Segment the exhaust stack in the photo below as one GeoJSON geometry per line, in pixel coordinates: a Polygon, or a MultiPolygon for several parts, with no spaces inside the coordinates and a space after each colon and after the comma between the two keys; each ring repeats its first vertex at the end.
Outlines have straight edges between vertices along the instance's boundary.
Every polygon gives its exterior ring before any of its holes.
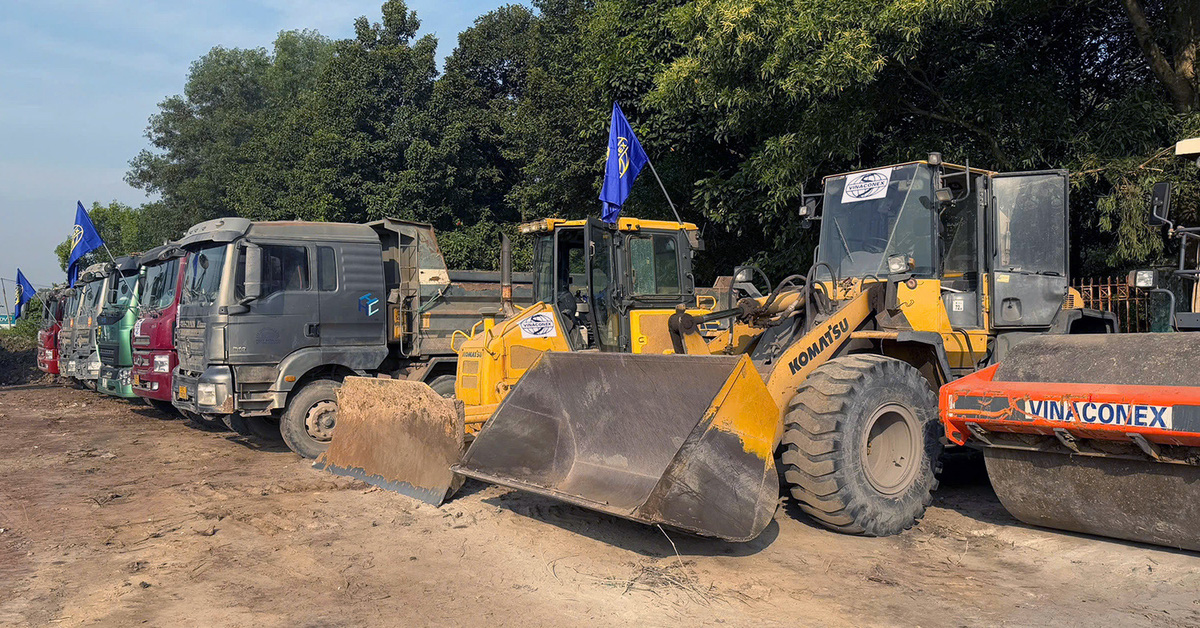
{"type": "Polygon", "coordinates": [[[505,234],[501,234],[500,267],[501,299],[501,314],[505,317],[512,317],[517,311],[514,305],[513,300],[512,268],[511,259],[511,245],[509,237],[505,234]]]}

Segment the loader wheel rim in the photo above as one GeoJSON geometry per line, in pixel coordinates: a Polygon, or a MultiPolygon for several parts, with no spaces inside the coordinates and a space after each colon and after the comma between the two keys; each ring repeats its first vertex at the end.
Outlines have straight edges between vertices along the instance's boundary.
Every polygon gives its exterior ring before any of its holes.
{"type": "Polygon", "coordinates": [[[895,495],[905,491],[916,474],[919,459],[920,429],[915,417],[909,409],[899,404],[885,404],[876,410],[868,421],[863,444],[863,465],[867,480],[875,490],[885,495],[895,495]]]}
{"type": "Polygon", "coordinates": [[[327,442],[331,440],[337,417],[337,404],[332,401],[323,401],[315,404],[308,410],[305,419],[305,428],[309,436],[320,442],[327,442]]]}

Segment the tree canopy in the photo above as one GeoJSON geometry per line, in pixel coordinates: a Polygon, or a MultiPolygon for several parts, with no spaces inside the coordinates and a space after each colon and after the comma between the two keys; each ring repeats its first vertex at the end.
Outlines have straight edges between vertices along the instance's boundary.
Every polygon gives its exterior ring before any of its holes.
{"type": "MultiPolygon", "coordinates": [[[[192,65],[182,94],[165,98],[146,130],[151,146],[133,159],[127,181],[162,198],[140,209],[110,206],[122,253],[211,217],[361,221],[388,216],[432,222],[438,229],[450,265],[494,269],[498,235],[519,221],[548,216],[577,217],[597,214],[609,109],[619,100],[683,216],[704,226],[710,247],[722,252],[700,269],[707,277],[738,261],[756,261],[777,275],[807,269],[814,237],[796,214],[803,193],[818,191],[822,176],[942,153],[950,160],[998,170],[1071,169],[1073,275],[1098,274],[1165,259],[1167,244],[1144,220],[1148,191],[1157,180],[1177,181],[1176,205],[1185,223],[1200,224],[1200,177],[1195,166],[1175,159],[1169,149],[1180,138],[1200,134],[1200,81],[1195,66],[1200,43],[1200,0],[744,0],[533,0],[531,7],[510,4],[483,15],[463,34],[439,73],[432,36],[417,37],[421,22],[402,0],[387,0],[377,21],[358,17],[354,37],[334,42],[313,31],[281,32],[271,50],[214,48],[192,65]]],[[[670,209],[651,178],[636,185],[625,214],[669,218],[670,209]]]]}

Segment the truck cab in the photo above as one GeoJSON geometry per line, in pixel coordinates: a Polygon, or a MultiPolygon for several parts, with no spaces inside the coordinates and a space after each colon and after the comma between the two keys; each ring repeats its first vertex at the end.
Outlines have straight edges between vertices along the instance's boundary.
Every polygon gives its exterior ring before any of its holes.
{"type": "Polygon", "coordinates": [[[132,353],[130,341],[130,335],[136,316],[139,297],[139,269],[136,256],[119,257],[109,269],[109,279],[102,297],[103,303],[98,319],[97,344],[101,365],[97,388],[103,393],[128,399],[136,398],[131,382],[132,353]]]}
{"type": "Polygon", "coordinates": [[[57,356],[58,350],[58,336],[66,307],[64,291],[55,289],[42,292],[40,296],[43,306],[43,315],[42,324],[37,336],[38,342],[37,363],[39,370],[45,373],[55,375],[60,373],[57,356]]]}
{"type": "Polygon", "coordinates": [[[268,438],[281,436],[292,450],[306,457],[316,457],[327,447],[337,420],[336,390],[346,375],[383,375],[427,381],[436,387],[452,383],[456,360],[450,345],[451,335],[478,321],[478,304],[498,301],[498,274],[448,271],[431,225],[390,219],[364,224],[294,222],[253,222],[240,218],[221,218],[193,226],[178,243],[186,252],[176,338],[178,365],[173,371],[172,403],[198,425],[214,428],[222,424],[239,432],[268,438]]]}
{"type": "Polygon", "coordinates": [[[74,324],[79,308],[80,294],[77,288],[67,288],[62,291],[63,301],[63,312],[60,327],[57,334],[55,352],[58,364],[58,372],[61,376],[73,379],[74,375],[74,368],[71,362],[74,344],[74,324]]]}
{"type": "Polygon", "coordinates": [[[140,277],[139,307],[131,335],[132,353],[131,382],[134,393],[162,412],[173,412],[172,397],[172,372],[178,364],[174,341],[175,329],[186,266],[184,249],[172,243],[148,251],[139,258],[140,277]]]}
{"type": "Polygon", "coordinates": [[[75,286],[79,294],[79,308],[74,318],[69,361],[70,374],[87,388],[95,390],[101,366],[97,345],[98,320],[103,300],[103,294],[108,288],[111,276],[109,264],[99,263],[88,267],[80,276],[75,286]]]}

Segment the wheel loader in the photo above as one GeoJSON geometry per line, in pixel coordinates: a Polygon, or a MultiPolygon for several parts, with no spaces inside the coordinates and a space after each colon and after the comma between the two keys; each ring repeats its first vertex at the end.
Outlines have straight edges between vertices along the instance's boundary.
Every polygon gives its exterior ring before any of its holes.
{"type": "MultiPolygon", "coordinates": [[[[1176,227],[1168,218],[1172,185],[1159,182],[1152,195],[1150,224],[1168,226],[1169,233],[1180,240],[1178,268],[1166,273],[1153,269],[1130,272],[1129,287],[1165,294],[1173,332],[1081,337],[1042,337],[1022,343],[1001,363],[943,387],[940,396],[941,415],[949,442],[975,447],[983,451],[989,477],[1002,504],[1016,518],[1029,524],[1200,551],[1200,503],[1195,491],[1200,482],[1200,296],[1195,283],[1200,274],[1200,227],[1176,227]],[[1161,281],[1168,276],[1192,295],[1186,312],[1176,312],[1176,294],[1161,281]]],[[[1200,137],[1177,144],[1177,155],[1200,157],[1200,137]]]]}
{"type": "Polygon", "coordinates": [[[461,475],[513,487],[626,518],[734,541],[754,539],[771,520],[779,502],[779,472],[802,510],[823,526],[851,534],[890,535],[912,526],[929,503],[941,444],[935,392],[940,385],[1001,359],[1013,344],[1034,334],[1112,331],[1114,317],[1080,307],[1067,279],[1068,180],[1066,171],[998,173],[947,163],[935,152],[928,159],[825,177],[823,192],[807,199],[800,213],[820,229],[813,267],[770,286],[757,268],[739,267],[709,290],[696,288],[691,261],[700,244],[694,225],[623,218],[611,225],[594,220],[544,220],[522,226],[534,239],[534,305],[519,311],[505,303],[503,319],[483,321],[456,340],[458,367],[454,400],[437,400],[413,382],[348,379],[342,391],[338,434],[317,465],[438,503],[453,491],[461,475]]]}

